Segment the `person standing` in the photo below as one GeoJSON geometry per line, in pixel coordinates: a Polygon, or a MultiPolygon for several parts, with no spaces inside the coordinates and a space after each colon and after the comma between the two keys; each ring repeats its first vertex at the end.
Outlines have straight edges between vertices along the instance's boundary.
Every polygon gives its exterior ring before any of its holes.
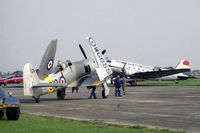
{"type": "Polygon", "coordinates": [[[116,95],[121,96],[120,92],[121,82],[121,80],[119,74],[116,79],[115,77],[114,83],[115,87],[115,96],[118,96],[116,95]]]}
{"type": "Polygon", "coordinates": [[[126,89],[125,91],[126,87],[126,79],[123,75],[122,80],[122,86],[123,94],[126,95],[126,89]]]}

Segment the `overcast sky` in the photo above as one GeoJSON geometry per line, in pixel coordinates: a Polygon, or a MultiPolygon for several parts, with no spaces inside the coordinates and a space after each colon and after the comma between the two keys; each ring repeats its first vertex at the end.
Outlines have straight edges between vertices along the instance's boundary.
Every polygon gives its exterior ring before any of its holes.
{"type": "Polygon", "coordinates": [[[7,71],[23,70],[23,66],[28,62],[33,64],[36,68],[38,67],[44,52],[51,39],[58,39],[58,44],[56,56],[56,60],[60,59],[64,61],[68,59],[75,61],[84,59],[78,47],[80,42],[86,50],[88,55],[90,54],[87,45],[86,36],[93,36],[101,50],[107,49],[106,55],[111,58],[125,60],[153,66],[159,66],[163,67],[170,66],[175,66],[181,59],[185,59],[189,60],[192,69],[200,69],[200,61],[199,57],[200,45],[200,0],[0,0],[0,71],[6,72],[7,71]]]}

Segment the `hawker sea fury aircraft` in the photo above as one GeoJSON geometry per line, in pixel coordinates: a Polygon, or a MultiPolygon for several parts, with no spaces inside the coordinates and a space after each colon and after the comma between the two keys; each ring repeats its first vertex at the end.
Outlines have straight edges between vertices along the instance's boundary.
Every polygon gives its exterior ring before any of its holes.
{"type": "Polygon", "coordinates": [[[142,79],[165,80],[174,80],[185,79],[189,77],[185,72],[191,71],[190,70],[189,63],[187,60],[183,60],[178,64],[176,68],[171,69],[167,69],[163,68],[164,69],[143,65],[141,64],[124,61],[118,60],[108,60],[110,66],[113,72],[113,76],[116,77],[117,75],[121,75],[133,80],[129,82],[130,84],[135,85],[136,80],[138,79],[142,79]]]}
{"type": "Polygon", "coordinates": [[[88,39],[90,48],[91,48],[92,55],[95,59],[88,59],[81,45],[79,45],[80,48],[85,58],[85,59],[77,62],[73,62],[69,61],[58,64],[58,67],[54,70],[53,71],[54,58],[56,49],[57,41],[58,40],[53,40],[49,45],[42,59],[39,69],[39,73],[37,75],[36,71],[30,63],[25,64],[23,72],[24,84],[23,82],[24,91],[24,95],[31,96],[34,98],[36,103],[40,102],[40,96],[43,95],[57,91],[58,91],[57,95],[59,99],[64,99],[65,95],[65,89],[71,87],[76,87],[76,88],[80,87],[95,86],[101,84],[103,88],[102,93],[102,97],[106,99],[109,93],[109,89],[106,83],[107,80],[112,73],[112,71],[107,63],[107,62],[98,47],[93,38],[89,37],[88,39]]]}

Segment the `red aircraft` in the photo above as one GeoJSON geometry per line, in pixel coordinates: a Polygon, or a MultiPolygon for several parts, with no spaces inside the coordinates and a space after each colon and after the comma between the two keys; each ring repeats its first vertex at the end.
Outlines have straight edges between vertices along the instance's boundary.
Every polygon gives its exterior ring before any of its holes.
{"type": "Polygon", "coordinates": [[[23,77],[21,76],[20,75],[18,71],[15,72],[11,75],[7,76],[9,77],[4,78],[0,78],[0,85],[10,84],[15,83],[15,84],[18,83],[22,83],[23,81],[23,77]]]}

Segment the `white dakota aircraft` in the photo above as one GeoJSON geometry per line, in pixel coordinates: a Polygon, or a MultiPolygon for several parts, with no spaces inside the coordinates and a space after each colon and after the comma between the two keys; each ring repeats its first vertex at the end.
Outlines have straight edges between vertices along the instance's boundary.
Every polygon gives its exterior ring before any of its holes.
{"type": "Polygon", "coordinates": [[[177,66],[173,69],[168,69],[162,68],[164,69],[159,68],[159,69],[154,67],[130,62],[118,60],[108,60],[109,65],[113,72],[113,76],[122,75],[126,77],[131,79],[135,79],[130,82],[130,84],[134,85],[136,81],[136,79],[142,79],[165,80],[174,80],[185,79],[189,78],[189,76],[186,72],[190,71],[189,62],[186,60],[181,60],[177,66]]]}

